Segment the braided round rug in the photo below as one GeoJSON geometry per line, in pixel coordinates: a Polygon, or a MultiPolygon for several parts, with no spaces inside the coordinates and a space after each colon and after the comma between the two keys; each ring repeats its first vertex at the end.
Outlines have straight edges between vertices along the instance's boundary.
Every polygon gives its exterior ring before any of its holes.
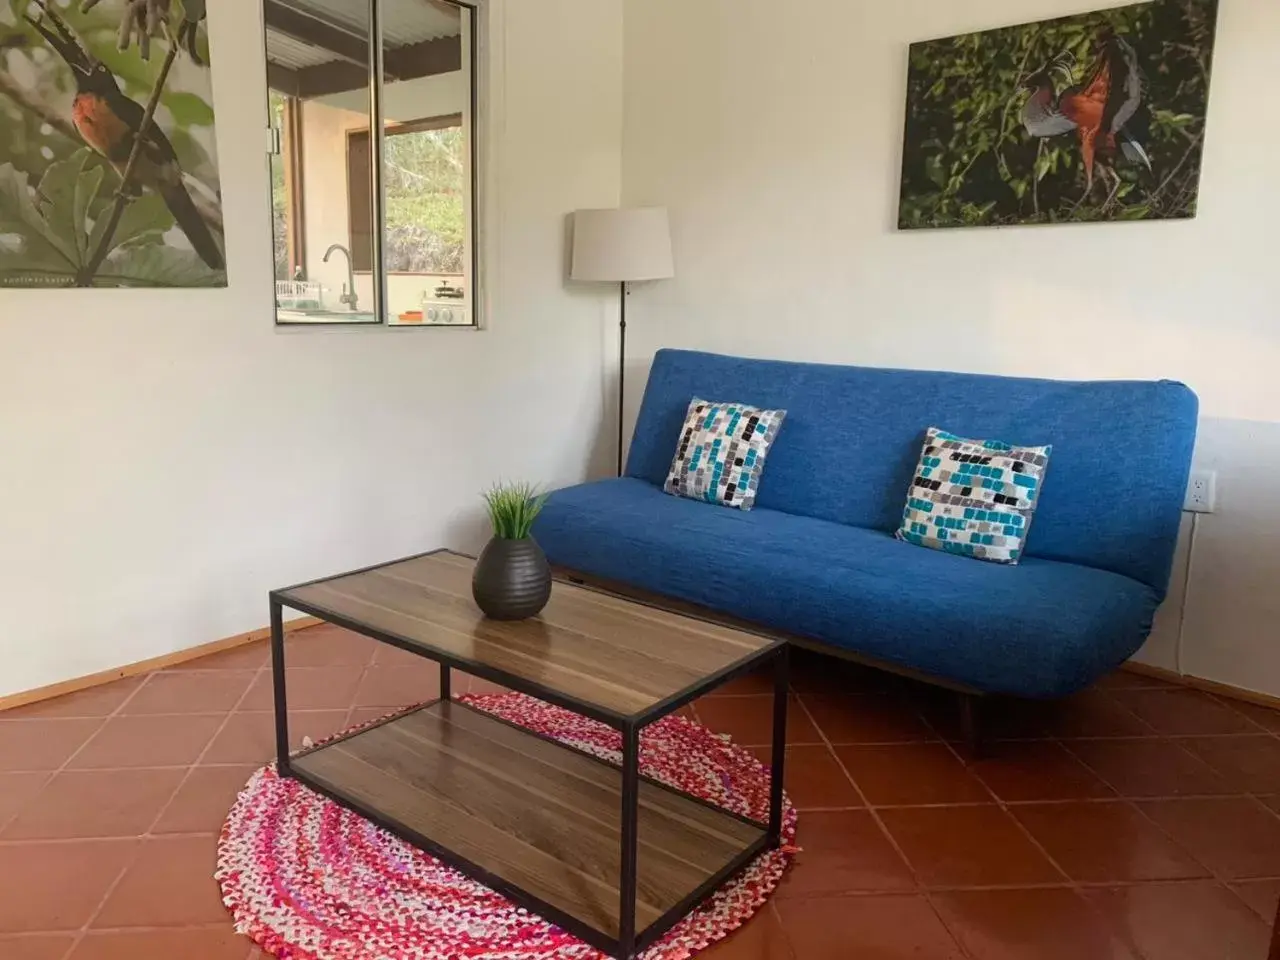
{"type": "MultiPolygon", "coordinates": [[[[238,931],[281,960],[608,960],[600,951],[293,780],[279,777],[272,764],[254,774],[231,810],[220,836],[216,876],[238,931]]],[[[669,716],[647,728],[642,735],[641,771],[659,781],[761,822],[768,818],[768,769],[748,751],[679,716],[669,716]]],[[[736,930],[763,905],[782,877],[795,836],[796,811],[786,802],[782,851],[766,851],[641,955],[642,960],[684,960],[736,930]]],[[[620,734],[602,725],[518,693],[458,697],[492,714],[615,762],[620,758],[620,734]]]]}

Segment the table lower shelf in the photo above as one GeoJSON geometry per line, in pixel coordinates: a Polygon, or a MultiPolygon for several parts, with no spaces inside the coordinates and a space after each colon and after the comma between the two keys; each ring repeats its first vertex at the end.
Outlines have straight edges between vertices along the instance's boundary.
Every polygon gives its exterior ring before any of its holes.
{"type": "MultiPolygon", "coordinates": [[[[412,841],[473,873],[505,893],[522,892],[552,920],[567,926],[566,919],[595,932],[594,943],[617,938],[619,930],[621,837],[621,771],[617,768],[519,729],[463,704],[441,701],[292,759],[293,774],[412,841]]],[[[636,933],[643,943],[680,918],[672,912],[693,907],[690,899],[706,894],[765,845],[765,829],[648,781],[640,782],[636,933]]]]}

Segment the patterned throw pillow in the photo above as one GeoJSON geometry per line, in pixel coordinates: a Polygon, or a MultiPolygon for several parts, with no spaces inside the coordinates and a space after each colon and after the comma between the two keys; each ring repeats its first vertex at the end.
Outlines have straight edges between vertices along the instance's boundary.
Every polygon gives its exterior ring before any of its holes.
{"type": "Polygon", "coordinates": [[[748,510],[753,507],[766,457],[786,415],[786,410],[761,410],[735,403],[718,403],[695,399],[690,404],[675,456],[664,489],[667,493],[748,510]]]}
{"type": "Polygon", "coordinates": [[[1052,447],[1014,447],[1000,442],[964,439],[930,427],[896,538],[910,543],[1000,563],[1016,564],[1020,560],[1052,447]]]}

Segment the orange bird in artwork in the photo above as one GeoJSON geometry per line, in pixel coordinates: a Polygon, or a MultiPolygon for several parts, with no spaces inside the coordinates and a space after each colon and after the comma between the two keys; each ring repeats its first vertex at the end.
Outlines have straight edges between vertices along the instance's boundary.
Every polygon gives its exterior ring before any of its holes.
{"type": "Polygon", "coordinates": [[[1059,93],[1055,90],[1054,75],[1072,77],[1075,58],[1067,52],[1056,57],[1049,66],[1028,78],[1022,86],[1032,92],[1022,111],[1023,126],[1034,136],[1045,138],[1076,131],[1079,139],[1082,162],[1086,176],[1086,194],[1093,189],[1095,164],[1101,161],[1111,164],[1119,150],[1129,160],[1151,169],[1151,161],[1141,141],[1148,122],[1148,112],[1143,101],[1144,89],[1136,51],[1126,40],[1108,31],[1099,36],[1097,55],[1083,82],[1069,85],[1059,93]]]}

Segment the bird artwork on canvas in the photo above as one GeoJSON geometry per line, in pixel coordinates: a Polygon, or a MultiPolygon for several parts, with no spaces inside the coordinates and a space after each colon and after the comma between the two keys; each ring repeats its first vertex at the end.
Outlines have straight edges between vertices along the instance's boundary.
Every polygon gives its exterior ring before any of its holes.
{"type": "Polygon", "coordinates": [[[40,2],[41,17],[27,19],[71,70],[77,89],[72,105],[72,122],[86,144],[110,163],[124,183],[126,170],[132,173],[132,183],[125,184],[125,190],[142,187],[160,194],[177,224],[201,259],[212,270],[222,270],[226,264],[216,239],[185,186],[178,157],[167,136],[149,119],[143,106],[123,93],[114,74],[101,62],[88,53],[55,10],[40,2]]]}
{"type": "Polygon", "coordinates": [[[0,141],[0,287],[218,287],[228,282],[215,133],[206,0],[10,0],[0,6],[0,123],[10,135],[0,141]]]}
{"type": "Polygon", "coordinates": [[[1196,214],[1218,0],[1151,0],[1089,13],[913,44],[910,49],[899,218],[900,229],[1187,218],[1196,214]]]}

